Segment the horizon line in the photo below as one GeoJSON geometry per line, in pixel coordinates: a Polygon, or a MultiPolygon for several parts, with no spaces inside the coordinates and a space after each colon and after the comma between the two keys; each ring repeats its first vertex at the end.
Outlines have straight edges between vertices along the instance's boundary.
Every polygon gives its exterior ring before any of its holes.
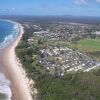
{"type": "Polygon", "coordinates": [[[100,16],[94,16],[82,15],[35,15],[25,14],[27,15],[21,14],[16,14],[12,15],[8,14],[2,14],[1,16],[0,14],[0,18],[2,16],[28,16],[32,17],[30,16],[35,17],[44,17],[48,16],[53,17],[71,17],[69,16],[74,17],[100,17],[100,16]]]}

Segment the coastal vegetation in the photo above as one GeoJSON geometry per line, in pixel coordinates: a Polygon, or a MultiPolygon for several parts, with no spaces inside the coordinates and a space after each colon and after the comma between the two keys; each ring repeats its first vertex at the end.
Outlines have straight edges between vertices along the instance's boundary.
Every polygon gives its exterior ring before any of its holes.
{"type": "MultiPolygon", "coordinates": [[[[57,77],[53,75],[51,75],[45,67],[39,63],[39,59],[40,49],[43,48],[49,44],[49,43],[46,39],[40,38],[36,38],[35,33],[34,35],[34,30],[31,28],[25,28],[25,34],[23,34],[23,36],[18,45],[16,48],[16,53],[18,57],[23,65],[23,68],[26,70],[27,74],[28,77],[36,82],[35,86],[38,90],[38,94],[36,100],[100,100],[100,88],[99,90],[100,84],[100,70],[96,70],[92,72],[84,72],[86,73],[81,72],[73,73],[65,74],[65,75],[61,77],[57,77]],[[32,39],[31,44],[27,41],[31,38],[32,39]]],[[[33,97],[34,99],[34,94],[33,97]]],[[[80,43],[82,43],[81,41],[80,43]]],[[[33,87],[32,89],[34,89],[33,87]]],[[[33,86],[34,88],[34,85],[33,86]]]]}

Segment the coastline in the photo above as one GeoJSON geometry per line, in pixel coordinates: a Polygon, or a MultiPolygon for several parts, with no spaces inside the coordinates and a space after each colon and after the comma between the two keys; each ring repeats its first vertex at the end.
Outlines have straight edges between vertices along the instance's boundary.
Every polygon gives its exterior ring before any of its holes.
{"type": "MultiPolygon", "coordinates": [[[[13,26],[12,25],[13,29],[11,31],[11,33],[6,36],[4,40],[1,42],[0,43],[0,49],[1,51],[4,47],[5,48],[10,44],[12,44],[10,43],[14,41],[14,39],[16,39],[20,32],[19,27],[19,23],[18,23],[14,21],[4,19],[6,20],[2,19],[0,19],[0,21],[6,22],[12,24],[13,26]],[[12,33],[13,31],[13,34],[10,34],[12,33]]],[[[6,30],[6,29],[5,28],[5,30],[6,30]]]]}
{"type": "Polygon", "coordinates": [[[4,71],[3,71],[5,75],[7,78],[8,79],[11,81],[11,85],[12,95],[13,95],[12,100],[32,100],[31,94],[30,91],[31,93],[29,86],[30,85],[29,82],[28,78],[26,76],[25,72],[22,67],[19,66],[19,63],[17,59],[16,60],[15,47],[16,47],[24,32],[24,30],[22,26],[21,25],[20,23],[19,25],[20,31],[17,37],[13,42],[13,43],[10,44],[0,52],[1,54],[0,53],[1,57],[0,62],[4,68],[3,67],[4,71]]]}

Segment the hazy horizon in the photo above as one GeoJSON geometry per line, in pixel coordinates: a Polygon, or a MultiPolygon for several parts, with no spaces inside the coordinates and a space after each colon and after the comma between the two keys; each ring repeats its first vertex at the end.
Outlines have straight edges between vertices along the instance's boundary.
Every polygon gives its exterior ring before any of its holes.
{"type": "Polygon", "coordinates": [[[0,15],[26,15],[43,16],[62,16],[66,15],[75,16],[91,16],[100,17],[99,9],[100,7],[100,0],[27,0],[29,1],[21,0],[1,0],[0,3],[0,15]]]}

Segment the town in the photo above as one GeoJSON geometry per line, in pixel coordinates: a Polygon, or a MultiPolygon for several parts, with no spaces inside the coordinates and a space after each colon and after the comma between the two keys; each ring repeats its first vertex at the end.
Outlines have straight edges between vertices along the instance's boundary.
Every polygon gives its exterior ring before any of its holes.
{"type": "MultiPolygon", "coordinates": [[[[67,73],[71,73],[79,71],[89,71],[95,68],[99,68],[100,66],[100,62],[96,61],[96,60],[89,57],[84,53],[69,47],[67,46],[71,43],[72,43],[76,44],[77,42],[78,41],[82,39],[99,39],[100,37],[100,25],[91,25],[87,24],[69,23],[54,23],[39,25],[28,24],[24,23],[23,25],[27,28],[31,28],[34,30],[33,34],[35,38],[36,39],[40,42],[44,44],[40,51],[39,63],[43,65],[46,70],[49,71],[50,74],[57,76],[57,77],[62,76],[67,73]],[[42,42],[46,41],[45,42],[45,43],[42,42]]],[[[32,41],[34,40],[33,37],[30,37],[28,40],[28,44],[31,45],[35,42],[32,41]]]]}

